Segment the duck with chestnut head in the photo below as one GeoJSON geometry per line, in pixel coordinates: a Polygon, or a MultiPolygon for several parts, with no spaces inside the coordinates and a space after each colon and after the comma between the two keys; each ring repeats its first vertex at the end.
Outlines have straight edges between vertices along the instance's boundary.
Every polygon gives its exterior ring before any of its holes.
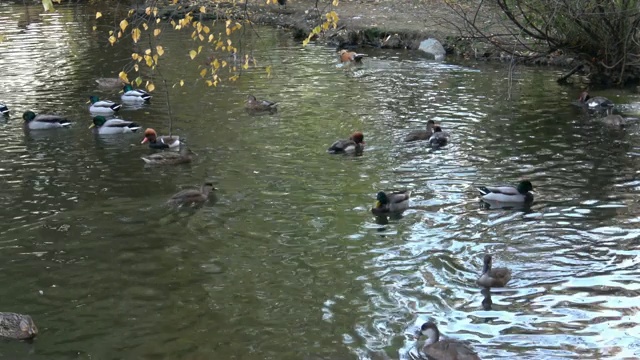
{"type": "Polygon", "coordinates": [[[339,58],[341,63],[347,63],[351,62],[356,63],[361,63],[362,59],[367,56],[367,54],[352,52],[354,51],[349,51],[345,49],[343,49],[338,51],[339,58]]]}
{"type": "Polygon", "coordinates": [[[144,134],[144,138],[141,142],[141,144],[149,143],[149,147],[153,149],[178,149],[181,145],[179,136],[158,136],[155,130],[151,128],[147,128],[144,134]]]}
{"type": "Polygon", "coordinates": [[[589,93],[585,89],[580,95],[578,99],[578,104],[585,107],[590,110],[605,110],[609,108],[613,108],[615,105],[612,101],[604,97],[600,96],[591,97],[589,93]]]}
{"type": "Polygon", "coordinates": [[[467,344],[463,342],[450,339],[440,339],[440,333],[436,324],[432,322],[427,322],[422,325],[420,331],[415,335],[418,340],[424,336],[426,338],[423,344],[417,346],[417,351],[408,353],[413,360],[426,360],[430,359],[443,360],[480,360],[478,354],[467,344]]]}
{"type": "Polygon", "coordinates": [[[328,153],[333,154],[350,154],[361,155],[364,149],[365,144],[364,140],[364,136],[362,132],[356,131],[347,139],[341,139],[334,142],[327,150],[328,153]]]}

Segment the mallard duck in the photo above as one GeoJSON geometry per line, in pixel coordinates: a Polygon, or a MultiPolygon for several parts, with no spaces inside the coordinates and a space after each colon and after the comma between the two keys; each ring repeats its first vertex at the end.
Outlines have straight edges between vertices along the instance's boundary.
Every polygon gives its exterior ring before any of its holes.
{"type": "Polygon", "coordinates": [[[433,147],[438,148],[447,145],[449,136],[447,132],[442,131],[441,127],[437,125],[433,127],[433,133],[431,137],[429,139],[429,144],[433,147]]]}
{"type": "Polygon", "coordinates": [[[352,52],[354,51],[349,51],[345,49],[341,49],[338,53],[340,57],[340,61],[343,63],[348,62],[354,62],[358,63],[362,61],[362,58],[367,56],[367,54],[352,52]]]}
{"type": "Polygon", "coordinates": [[[126,84],[119,78],[99,78],[95,79],[95,81],[98,85],[100,87],[106,89],[117,89],[122,87],[122,86],[126,84]]]}
{"type": "Polygon", "coordinates": [[[614,103],[610,100],[604,97],[599,96],[591,97],[587,91],[583,91],[580,95],[578,99],[578,103],[583,106],[585,106],[589,109],[593,110],[610,108],[614,107],[614,103]]]}
{"type": "Polygon", "coordinates": [[[183,206],[200,207],[208,200],[210,192],[213,190],[217,190],[211,182],[207,182],[202,185],[200,190],[193,189],[189,189],[183,190],[179,192],[174,195],[168,200],[168,204],[172,206],[183,206]]]}
{"type": "Polygon", "coordinates": [[[409,202],[411,191],[404,191],[396,192],[388,194],[380,190],[377,194],[375,206],[371,210],[374,215],[378,216],[385,215],[391,213],[400,213],[406,210],[409,206],[409,202]]]}
{"type": "Polygon", "coordinates": [[[328,153],[333,154],[355,154],[357,155],[362,154],[365,145],[363,133],[358,130],[351,135],[349,139],[343,139],[335,141],[327,150],[328,153]]]}
{"type": "Polygon", "coordinates": [[[149,147],[155,149],[179,148],[180,144],[179,136],[158,136],[155,130],[151,128],[146,128],[144,135],[145,136],[141,143],[142,144],[149,142],[149,147]]]}
{"type": "Polygon", "coordinates": [[[135,89],[129,84],[125,84],[123,90],[124,92],[121,98],[122,101],[128,103],[136,103],[147,102],[151,99],[151,95],[145,91],[141,89],[135,89]]]}
{"type": "Polygon", "coordinates": [[[94,132],[101,135],[107,135],[129,133],[133,133],[138,131],[142,127],[134,122],[116,118],[107,120],[104,116],[97,116],[93,118],[93,124],[88,128],[92,130],[95,126],[94,132]]]}
{"type": "Polygon", "coordinates": [[[17,313],[0,312],[0,337],[24,340],[33,338],[38,334],[38,330],[31,316],[17,313]]]}
{"type": "Polygon", "coordinates": [[[5,116],[9,116],[10,111],[6,105],[2,103],[0,103],[0,115],[5,116]]]}
{"type": "Polygon", "coordinates": [[[277,104],[279,103],[266,100],[262,100],[258,101],[254,95],[248,95],[247,100],[245,104],[245,108],[249,111],[254,112],[268,112],[273,113],[277,112],[277,104]]]}
{"type": "Polygon", "coordinates": [[[23,114],[23,118],[25,121],[25,125],[31,130],[40,130],[49,129],[66,128],[72,124],[63,116],[57,115],[42,114],[38,115],[31,111],[27,111],[23,114]]]}
{"type": "Polygon", "coordinates": [[[478,190],[481,194],[483,200],[508,203],[527,203],[533,201],[533,187],[530,181],[524,180],[519,183],[517,187],[505,186],[495,187],[483,186],[478,188],[478,190]]]}
{"type": "Polygon", "coordinates": [[[419,360],[433,359],[442,360],[480,360],[480,358],[474,350],[468,345],[462,342],[451,339],[440,339],[440,333],[435,323],[431,322],[427,322],[422,325],[420,330],[416,336],[418,340],[422,336],[427,336],[422,347],[418,346],[417,353],[411,352],[409,354],[412,359],[419,360]]]}
{"type": "Polygon", "coordinates": [[[116,112],[121,109],[122,105],[108,100],[101,100],[96,96],[90,96],[91,105],[89,110],[92,114],[107,115],[112,115],[116,112]]]}
{"type": "Polygon", "coordinates": [[[179,153],[173,152],[161,152],[146,156],[140,158],[147,164],[152,165],[175,165],[179,164],[190,163],[194,154],[192,151],[185,146],[179,153]]]}
{"type": "Polygon", "coordinates": [[[432,120],[428,120],[426,126],[426,130],[415,130],[411,132],[406,136],[404,140],[405,142],[409,142],[421,140],[429,140],[433,134],[433,129],[436,123],[432,120]]]}
{"type": "Polygon", "coordinates": [[[511,271],[507,268],[492,268],[492,256],[487,253],[484,257],[484,263],[482,275],[477,279],[477,284],[483,287],[504,287],[508,282],[511,278],[511,271]]]}

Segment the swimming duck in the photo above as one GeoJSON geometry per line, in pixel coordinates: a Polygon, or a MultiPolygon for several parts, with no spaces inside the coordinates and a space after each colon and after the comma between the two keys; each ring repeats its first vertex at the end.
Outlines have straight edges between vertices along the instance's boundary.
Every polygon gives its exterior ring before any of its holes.
{"type": "Polygon", "coordinates": [[[481,194],[483,200],[510,203],[528,203],[533,201],[533,194],[530,192],[533,191],[533,187],[530,181],[524,180],[519,183],[517,187],[506,186],[496,187],[483,186],[478,188],[478,190],[481,194]]]}
{"type": "Polygon", "coordinates": [[[183,190],[179,192],[174,195],[168,200],[168,204],[172,206],[186,206],[199,207],[203,205],[208,199],[209,195],[212,190],[217,190],[211,182],[207,182],[202,185],[200,190],[193,189],[189,189],[183,190]]]}
{"type": "Polygon", "coordinates": [[[422,336],[426,336],[423,346],[418,348],[417,354],[410,351],[410,357],[416,360],[434,359],[441,360],[480,360],[480,358],[474,350],[468,345],[462,342],[451,339],[440,340],[440,333],[435,323],[431,322],[422,324],[420,332],[416,336],[418,339],[422,336]]]}
{"type": "Polygon", "coordinates": [[[354,154],[358,155],[362,154],[365,145],[363,133],[359,131],[355,131],[348,139],[343,139],[335,141],[327,150],[328,153],[333,154],[354,154]]]}
{"type": "Polygon", "coordinates": [[[121,109],[122,105],[108,100],[101,100],[96,96],[90,96],[91,105],[89,110],[92,114],[107,115],[112,115],[116,112],[121,109]]]}
{"type": "Polygon", "coordinates": [[[17,313],[0,312],[0,337],[11,338],[21,340],[32,339],[38,334],[38,330],[31,316],[17,313]]]}
{"type": "Polygon", "coordinates": [[[179,153],[173,152],[161,152],[146,156],[140,158],[147,164],[152,165],[175,165],[179,164],[190,163],[194,154],[192,151],[185,146],[179,153]]]}
{"type": "Polygon", "coordinates": [[[5,116],[9,116],[10,111],[6,105],[2,103],[0,103],[0,115],[5,116]]]}
{"type": "Polygon", "coordinates": [[[101,135],[107,135],[129,133],[133,133],[138,131],[142,127],[134,122],[116,118],[107,120],[104,116],[97,116],[93,118],[93,124],[88,128],[91,129],[95,127],[94,132],[101,135]]]}
{"type": "Polygon", "coordinates": [[[128,103],[136,103],[147,102],[151,99],[151,95],[145,91],[141,89],[135,89],[129,84],[125,84],[123,90],[124,92],[121,98],[122,101],[128,103]]]}
{"type": "Polygon", "coordinates": [[[343,49],[338,52],[340,59],[341,63],[350,62],[360,63],[362,60],[362,58],[367,56],[367,54],[352,52],[354,51],[349,51],[345,49],[343,49]]]}
{"type": "Polygon", "coordinates": [[[586,106],[587,108],[592,110],[603,109],[614,107],[614,103],[610,100],[604,97],[599,96],[591,97],[587,91],[583,91],[580,95],[578,99],[578,103],[583,106],[586,106]]]}
{"type": "Polygon", "coordinates": [[[149,142],[149,147],[155,149],[159,149],[176,148],[180,146],[179,136],[158,136],[155,130],[151,128],[146,128],[144,135],[145,136],[141,143],[142,144],[149,142]]]}
{"type": "Polygon", "coordinates": [[[433,129],[436,123],[432,120],[428,120],[426,126],[426,130],[416,130],[412,131],[405,137],[404,141],[407,142],[422,140],[429,140],[433,134],[433,129]]]}
{"type": "Polygon", "coordinates": [[[37,115],[31,111],[27,111],[23,114],[23,118],[25,121],[25,125],[31,130],[40,130],[49,129],[66,128],[72,124],[63,116],[44,114],[37,115]]]}
{"type": "Polygon", "coordinates": [[[484,263],[482,275],[477,279],[477,284],[483,287],[504,287],[508,282],[511,278],[511,271],[507,268],[492,268],[492,256],[487,253],[484,257],[484,263]]]}
{"type": "Polygon", "coordinates": [[[374,215],[379,216],[385,215],[391,213],[400,213],[406,210],[409,206],[409,202],[411,191],[403,191],[387,194],[383,191],[381,191],[377,194],[375,206],[371,210],[374,215]]]}
{"type": "Polygon", "coordinates": [[[433,134],[429,139],[429,144],[433,147],[438,148],[447,145],[449,136],[447,132],[442,131],[441,127],[437,125],[433,127],[433,134]]]}
{"type": "Polygon", "coordinates": [[[248,95],[247,100],[245,104],[245,108],[249,111],[254,112],[268,112],[273,113],[277,112],[277,107],[275,106],[279,103],[266,100],[262,100],[258,101],[254,95],[248,95]]]}
{"type": "Polygon", "coordinates": [[[106,89],[117,89],[122,87],[122,86],[126,84],[119,78],[99,78],[95,79],[95,81],[98,85],[100,87],[106,89]]]}

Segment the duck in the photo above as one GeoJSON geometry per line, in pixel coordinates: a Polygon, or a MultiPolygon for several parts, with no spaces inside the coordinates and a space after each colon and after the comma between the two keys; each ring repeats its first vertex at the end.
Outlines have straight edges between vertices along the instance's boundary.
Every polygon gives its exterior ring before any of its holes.
{"type": "Polygon", "coordinates": [[[593,110],[600,109],[612,108],[615,104],[610,100],[604,97],[600,96],[591,97],[587,91],[583,91],[580,95],[578,99],[578,103],[583,106],[585,106],[589,109],[593,110]]]}
{"type": "Polygon", "coordinates": [[[176,148],[180,146],[180,141],[179,136],[158,136],[155,130],[151,128],[147,128],[144,133],[144,139],[140,142],[143,144],[149,141],[149,147],[155,149],[161,149],[176,148]]]}
{"type": "Polygon", "coordinates": [[[620,115],[616,114],[610,114],[600,120],[603,123],[608,126],[620,128],[625,128],[626,124],[626,119],[620,115]]]}
{"type": "Polygon", "coordinates": [[[249,111],[254,112],[268,112],[273,113],[277,112],[277,104],[279,103],[266,100],[262,100],[258,101],[254,95],[248,95],[247,100],[245,104],[245,108],[249,111]]]}
{"type": "Polygon", "coordinates": [[[6,312],[0,312],[0,337],[22,340],[33,339],[38,333],[38,329],[30,315],[6,312]]]}
{"type": "Polygon", "coordinates": [[[119,78],[99,78],[95,79],[95,81],[98,85],[99,87],[107,89],[117,89],[121,87],[126,84],[119,78]]]}
{"type": "Polygon", "coordinates": [[[433,127],[433,133],[431,137],[429,139],[429,143],[432,147],[437,148],[442,147],[447,145],[449,136],[448,133],[444,132],[440,126],[437,125],[433,127]]]}
{"type": "Polygon", "coordinates": [[[328,153],[333,154],[354,154],[358,155],[362,154],[365,145],[363,133],[359,131],[355,131],[348,139],[341,139],[334,142],[327,150],[328,153]]]}
{"type": "Polygon", "coordinates": [[[121,109],[122,105],[108,100],[101,100],[96,96],[90,96],[90,100],[91,104],[89,110],[92,114],[107,115],[112,115],[121,109]]]}
{"type": "Polygon", "coordinates": [[[480,360],[478,354],[466,343],[450,339],[440,339],[440,333],[436,324],[432,322],[427,322],[422,325],[420,331],[415,335],[418,340],[422,336],[427,336],[423,345],[417,349],[417,353],[411,352],[409,354],[412,359],[419,360],[433,359],[442,360],[480,360]]]}
{"type": "Polygon", "coordinates": [[[511,271],[507,268],[492,268],[492,257],[489,253],[484,256],[484,263],[483,270],[481,276],[477,279],[477,284],[483,287],[504,287],[508,282],[511,278],[511,271]]]}
{"type": "Polygon", "coordinates": [[[433,134],[433,129],[436,123],[432,120],[428,120],[426,126],[426,130],[416,130],[412,131],[407,135],[405,136],[404,140],[405,142],[409,142],[423,140],[429,140],[433,134]]]}
{"type": "Polygon", "coordinates": [[[134,89],[131,84],[126,84],[123,88],[124,93],[121,97],[121,100],[126,103],[135,103],[148,102],[153,97],[148,93],[141,89],[134,89]]]}
{"type": "Polygon", "coordinates": [[[185,146],[179,153],[173,152],[162,152],[156,153],[148,156],[140,157],[144,162],[149,165],[174,165],[181,164],[190,163],[194,154],[192,151],[185,146]]]}
{"type": "Polygon", "coordinates": [[[532,183],[528,180],[523,180],[516,187],[508,186],[483,186],[476,189],[482,194],[482,200],[498,202],[513,203],[528,203],[533,201],[533,193],[532,195],[533,188],[532,183]]]}
{"type": "Polygon", "coordinates": [[[199,207],[203,205],[208,200],[210,192],[216,189],[211,182],[205,182],[202,186],[200,190],[194,189],[189,189],[183,190],[175,194],[168,200],[168,204],[172,206],[183,207],[181,206],[199,207]]]}
{"type": "Polygon", "coordinates": [[[383,190],[377,193],[375,206],[371,209],[372,213],[376,216],[382,216],[391,213],[400,213],[406,210],[409,206],[409,202],[411,191],[403,191],[386,194],[383,190]]]}
{"type": "Polygon", "coordinates": [[[0,115],[5,116],[9,116],[10,111],[8,107],[3,103],[0,103],[0,115]]]}
{"type": "Polygon", "coordinates": [[[117,134],[132,133],[136,132],[141,129],[141,126],[134,122],[116,118],[107,120],[104,116],[95,116],[93,119],[93,124],[88,128],[91,129],[95,128],[94,132],[101,135],[108,135],[117,134]]]}
{"type": "Polygon", "coordinates": [[[359,63],[361,62],[363,58],[368,56],[367,54],[352,52],[354,51],[349,51],[345,49],[343,49],[338,52],[340,59],[341,63],[352,62],[359,63]]]}
{"type": "Polygon", "coordinates": [[[28,129],[33,130],[55,129],[60,128],[67,128],[72,124],[63,116],[58,115],[42,114],[37,115],[31,111],[27,111],[23,114],[23,118],[25,121],[25,125],[28,129]]]}

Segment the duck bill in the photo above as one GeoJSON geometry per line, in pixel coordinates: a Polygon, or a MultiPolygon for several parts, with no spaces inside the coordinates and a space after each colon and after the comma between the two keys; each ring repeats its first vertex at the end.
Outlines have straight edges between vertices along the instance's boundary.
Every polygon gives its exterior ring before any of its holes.
{"type": "Polygon", "coordinates": [[[148,138],[145,137],[141,142],[141,144],[146,144],[144,143],[148,142],[148,138]]]}
{"type": "Polygon", "coordinates": [[[91,124],[89,127],[89,129],[91,129],[95,127],[95,124],[91,124]]]}
{"type": "Polygon", "coordinates": [[[380,201],[376,201],[375,204],[375,208],[377,208],[381,207],[381,203],[380,201]]]}

